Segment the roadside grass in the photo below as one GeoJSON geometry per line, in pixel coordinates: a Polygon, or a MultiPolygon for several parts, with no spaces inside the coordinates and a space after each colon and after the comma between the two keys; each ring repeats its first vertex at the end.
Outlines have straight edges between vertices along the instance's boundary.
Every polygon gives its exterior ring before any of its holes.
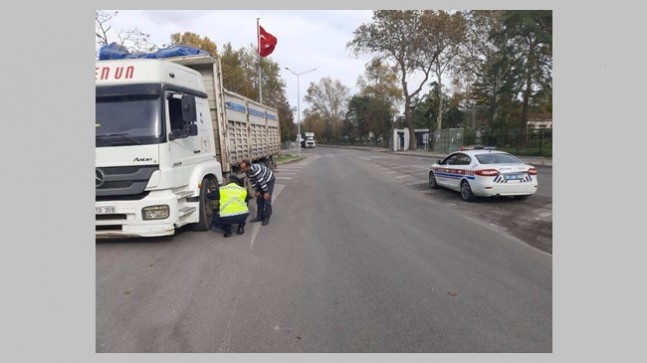
{"type": "Polygon", "coordinates": [[[282,154],[274,159],[276,164],[282,164],[288,162],[294,161],[299,159],[300,158],[298,155],[288,154],[282,154]]]}
{"type": "Polygon", "coordinates": [[[508,152],[520,156],[537,156],[552,157],[552,145],[549,145],[549,147],[524,147],[526,148],[512,146],[496,148],[502,151],[508,152]]]}

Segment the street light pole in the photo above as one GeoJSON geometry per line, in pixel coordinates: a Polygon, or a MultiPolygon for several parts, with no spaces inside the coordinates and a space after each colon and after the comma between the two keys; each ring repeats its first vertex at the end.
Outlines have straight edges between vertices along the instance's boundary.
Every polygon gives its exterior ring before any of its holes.
{"type": "Polygon", "coordinates": [[[301,141],[300,122],[301,124],[300,117],[300,86],[299,82],[300,76],[306,73],[308,73],[316,70],[316,68],[311,69],[300,73],[295,72],[287,67],[284,68],[289,71],[297,77],[297,123],[298,143],[298,155],[301,156],[301,141]]]}

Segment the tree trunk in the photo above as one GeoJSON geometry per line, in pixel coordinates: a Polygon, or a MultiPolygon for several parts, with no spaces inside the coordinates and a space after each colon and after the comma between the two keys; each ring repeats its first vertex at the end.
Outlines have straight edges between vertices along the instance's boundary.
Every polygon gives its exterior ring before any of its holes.
{"type": "Polygon", "coordinates": [[[410,97],[407,95],[405,98],[405,118],[407,126],[409,130],[409,150],[417,150],[417,140],[415,136],[415,133],[414,128],[412,122],[410,118],[410,97]]]}
{"type": "Polygon", "coordinates": [[[530,46],[527,57],[528,61],[528,67],[526,71],[526,82],[525,89],[523,95],[522,118],[520,128],[521,143],[520,147],[525,147],[527,144],[527,125],[529,114],[529,102],[532,91],[532,77],[534,70],[533,68],[535,60],[534,52],[535,44],[531,39],[530,46]]]}
{"type": "Polygon", "coordinates": [[[529,102],[531,90],[531,80],[529,75],[528,77],[526,87],[523,96],[522,116],[520,128],[521,144],[522,147],[525,147],[527,143],[527,125],[529,114],[529,102]]]}
{"type": "Polygon", "coordinates": [[[437,78],[438,84],[437,90],[438,88],[439,106],[437,118],[438,126],[438,131],[442,130],[442,113],[443,105],[442,90],[442,86],[440,72],[439,70],[437,78]]]}

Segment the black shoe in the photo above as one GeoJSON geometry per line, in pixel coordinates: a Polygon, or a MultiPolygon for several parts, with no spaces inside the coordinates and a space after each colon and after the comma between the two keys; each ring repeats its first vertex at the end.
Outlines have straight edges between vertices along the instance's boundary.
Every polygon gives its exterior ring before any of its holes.
{"type": "Polygon", "coordinates": [[[230,237],[232,235],[232,231],[231,230],[227,230],[226,232],[225,230],[224,237],[226,238],[230,237]]]}
{"type": "Polygon", "coordinates": [[[269,219],[265,219],[262,221],[262,225],[265,226],[269,224],[269,219]]]}
{"type": "Polygon", "coordinates": [[[251,219],[250,222],[251,223],[262,221],[262,218],[258,217],[251,219]]]}
{"type": "Polygon", "coordinates": [[[244,234],[245,230],[244,232],[245,223],[242,223],[238,225],[237,233],[240,234],[238,235],[244,234]]]}

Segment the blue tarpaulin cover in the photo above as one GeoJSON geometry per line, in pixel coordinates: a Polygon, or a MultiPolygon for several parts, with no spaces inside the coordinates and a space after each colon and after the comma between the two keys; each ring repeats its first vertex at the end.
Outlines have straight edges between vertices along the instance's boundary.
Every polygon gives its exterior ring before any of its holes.
{"type": "Polygon", "coordinates": [[[122,59],[145,58],[152,58],[156,59],[173,57],[197,55],[209,55],[211,54],[201,49],[187,46],[177,46],[161,49],[155,52],[148,53],[142,52],[131,53],[123,46],[112,42],[111,44],[102,46],[99,52],[99,60],[122,59]]]}

